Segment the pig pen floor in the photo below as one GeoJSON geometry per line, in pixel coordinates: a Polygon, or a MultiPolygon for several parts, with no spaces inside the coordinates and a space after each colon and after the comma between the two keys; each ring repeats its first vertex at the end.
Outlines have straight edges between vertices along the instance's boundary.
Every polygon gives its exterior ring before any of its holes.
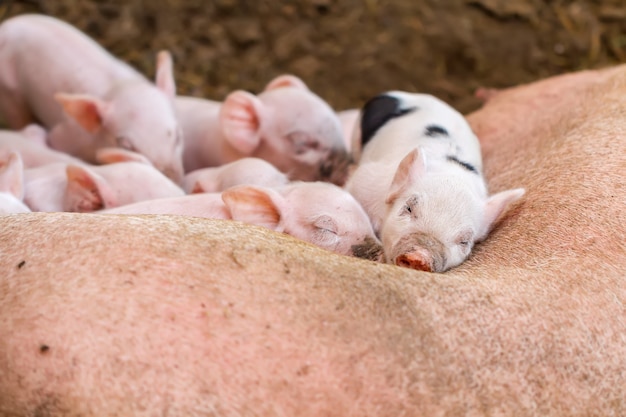
{"type": "Polygon", "coordinates": [[[31,12],[48,14],[65,20],[85,31],[116,55],[128,61],[150,77],[154,76],[154,54],[165,47],[173,52],[179,93],[221,100],[230,91],[241,88],[257,93],[272,77],[284,73],[296,74],[338,110],[359,106],[369,97],[391,88],[435,94],[466,114],[481,104],[473,95],[477,87],[505,87],[572,70],[595,68],[626,61],[626,6],[622,0],[560,0],[549,2],[538,0],[297,0],[287,2],[246,0],[0,0],[0,18],[31,12]]]}

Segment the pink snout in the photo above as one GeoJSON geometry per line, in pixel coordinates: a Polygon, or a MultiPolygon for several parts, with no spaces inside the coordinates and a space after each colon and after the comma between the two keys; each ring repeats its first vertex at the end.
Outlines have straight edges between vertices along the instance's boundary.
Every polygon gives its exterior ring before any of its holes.
{"type": "Polygon", "coordinates": [[[428,234],[420,232],[404,235],[394,246],[388,259],[398,266],[429,272],[443,272],[447,261],[445,249],[444,245],[436,238],[428,234]]]}
{"type": "Polygon", "coordinates": [[[407,253],[397,256],[394,263],[398,266],[419,270],[423,271],[432,272],[433,270],[433,260],[431,255],[426,251],[414,251],[416,252],[407,253]]]}

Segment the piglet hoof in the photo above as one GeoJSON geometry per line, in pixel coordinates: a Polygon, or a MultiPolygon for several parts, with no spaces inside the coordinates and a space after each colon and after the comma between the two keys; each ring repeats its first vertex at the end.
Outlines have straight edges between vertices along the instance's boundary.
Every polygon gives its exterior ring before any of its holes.
{"type": "Polygon", "coordinates": [[[394,263],[398,266],[429,272],[433,272],[432,263],[433,262],[426,259],[418,254],[412,253],[408,253],[397,256],[394,263]]]}

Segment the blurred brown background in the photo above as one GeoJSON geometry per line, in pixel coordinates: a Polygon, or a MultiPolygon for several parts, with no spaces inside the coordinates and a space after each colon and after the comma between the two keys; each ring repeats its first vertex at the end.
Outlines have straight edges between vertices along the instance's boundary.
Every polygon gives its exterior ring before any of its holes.
{"type": "Polygon", "coordinates": [[[368,98],[382,91],[394,89],[431,93],[445,100],[464,113],[480,105],[473,93],[477,87],[505,87],[572,70],[595,68],[626,61],[626,3],[622,0],[562,0],[297,0],[291,1],[227,0],[0,0],[0,17],[30,12],[49,14],[68,21],[96,39],[114,54],[128,61],[150,77],[154,75],[154,54],[163,47],[173,52],[179,93],[222,100],[228,92],[239,88],[258,93],[270,79],[282,73],[292,73],[301,77],[309,86],[338,110],[359,106],[368,98]]]}

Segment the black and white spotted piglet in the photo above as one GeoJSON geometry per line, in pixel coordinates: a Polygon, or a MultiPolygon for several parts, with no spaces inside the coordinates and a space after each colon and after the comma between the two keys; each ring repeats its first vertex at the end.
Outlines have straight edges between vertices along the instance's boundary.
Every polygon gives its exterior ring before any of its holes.
{"type": "Polygon", "coordinates": [[[462,263],[468,257],[475,242],[485,238],[496,222],[512,203],[521,198],[525,192],[523,188],[508,190],[489,196],[483,175],[480,144],[463,116],[444,102],[430,95],[393,91],[375,97],[366,103],[361,114],[360,125],[363,148],[359,164],[346,185],[346,189],[363,205],[383,243],[386,261],[398,265],[426,271],[443,272],[462,263]]]}

